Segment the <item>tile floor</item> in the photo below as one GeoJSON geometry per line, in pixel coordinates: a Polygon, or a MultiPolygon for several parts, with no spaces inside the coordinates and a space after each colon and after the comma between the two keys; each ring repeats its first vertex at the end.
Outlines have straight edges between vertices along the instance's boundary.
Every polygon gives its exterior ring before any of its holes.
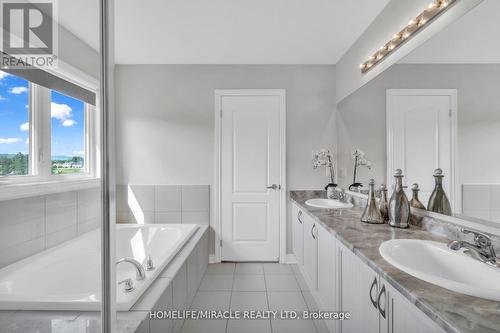
{"type": "MultiPolygon", "coordinates": [[[[209,265],[191,306],[191,310],[294,310],[298,311],[309,310],[313,311],[317,309],[315,302],[301,274],[296,265],[290,265],[266,263],[223,263],[209,265]]],[[[282,333],[326,333],[327,329],[325,323],[321,321],[301,320],[243,320],[185,320],[181,333],[282,333]]]]}

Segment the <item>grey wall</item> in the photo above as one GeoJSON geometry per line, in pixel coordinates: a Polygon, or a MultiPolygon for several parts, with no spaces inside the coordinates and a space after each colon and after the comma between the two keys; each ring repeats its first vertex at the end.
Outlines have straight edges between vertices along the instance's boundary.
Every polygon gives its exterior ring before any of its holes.
{"type": "Polygon", "coordinates": [[[458,89],[458,139],[460,183],[500,183],[500,173],[497,167],[500,162],[500,154],[498,154],[498,143],[500,139],[500,64],[486,65],[473,64],[469,65],[404,65],[394,66],[338,104],[337,128],[338,134],[339,164],[340,169],[345,169],[348,173],[347,177],[342,177],[340,183],[344,186],[351,184],[352,161],[349,155],[354,146],[363,150],[374,165],[372,170],[360,169],[360,178],[364,182],[373,177],[380,183],[386,180],[386,89],[458,89]]]}
{"type": "Polygon", "coordinates": [[[5,201],[0,202],[0,268],[46,249],[57,245],[100,226],[100,188],[85,190],[5,201]]]}
{"type": "MultiPolygon", "coordinates": [[[[282,88],[287,90],[287,175],[288,189],[317,189],[325,185],[325,172],[311,169],[311,153],[313,149],[326,148],[335,149],[335,66],[331,65],[118,65],[116,69],[116,96],[117,118],[116,125],[117,137],[117,184],[204,184],[213,185],[214,111],[214,90],[226,88],[282,88]]],[[[291,250],[291,228],[288,229],[289,246],[291,250]]]]}

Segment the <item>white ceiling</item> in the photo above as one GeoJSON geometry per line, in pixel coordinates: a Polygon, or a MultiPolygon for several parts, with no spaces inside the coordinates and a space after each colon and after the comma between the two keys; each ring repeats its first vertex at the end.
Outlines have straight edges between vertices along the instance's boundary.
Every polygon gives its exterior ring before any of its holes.
{"type": "Polygon", "coordinates": [[[500,0],[485,0],[485,1],[448,27],[403,59],[400,63],[434,63],[439,64],[441,63],[448,64],[500,63],[500,44],[499,40],[500,32],[500,0]]]}
{"type": "MultiPolygon", "coordinates": [[[[116,63],[131,64],[266,64],[335,64],[390,0],[183,0],[115,0],[116,37],[116,63]]],[[[61,23],[88,44],[97,49],[98,37],[97,0],[60,0],[61,23]]]]}

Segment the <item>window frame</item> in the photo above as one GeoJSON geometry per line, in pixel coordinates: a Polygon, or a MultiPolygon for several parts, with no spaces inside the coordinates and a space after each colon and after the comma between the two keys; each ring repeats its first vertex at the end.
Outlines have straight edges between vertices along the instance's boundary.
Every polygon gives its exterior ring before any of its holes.
{"type": "MultiPolygon", "coordinates": [[[[51,124],[51,89],[29,82],[28,96],[29,102],[29,170],[28,175],[10,175],[0,176],[0,201],[5,198],[14,198],[29,193],[41,194],[54,192],[50,189],[60,188],[60,183],[73,183],[75,189],[98,186],[100,178],[98,153],[100,149],[99,130],[99,109],[95,106],[84,102],[84,167],[83,172],[79,173],[62,175],[52,174],[51,145],[51,137],[52,133],[51,124]],[[22,185],[23,190],[17,191],[13,190],[18,185],[22,185]],[[28,185],[33,184],[33,189],[28,185]]],[[[68,65],[61,63],[57,71],[50,69],[43,69],[48,72],[87,89],[95,93],[97,100],[98,81],[84,73],[68,65]]]]}

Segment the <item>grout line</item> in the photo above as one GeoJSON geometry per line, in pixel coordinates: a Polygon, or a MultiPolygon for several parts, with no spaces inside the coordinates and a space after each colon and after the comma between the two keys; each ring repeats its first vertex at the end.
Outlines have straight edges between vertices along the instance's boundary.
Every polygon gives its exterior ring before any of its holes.
{"type": "MultiPolygon", "coordinates": [[[[299,280],[298,282],[297,275],[300,274],[303,280],[304,278],[299,270],[298,274],[295,274],[295,270],[294,272],[294,276],[296,281],[299,286],[299,290],[302,296],[304,302],[309,312],[310,311],[314,311],[314,310],[310,308],[305,296],[304,297],[304,292],[300,287],[299,280]]],[[[319,331],[318,327],[316,325],[314,320],[310,319],[308,320],[312,322],[314,328],[315,328],[316,333],[320,332],[319,331]]],[[[314,303],[316,303],[315,299],[313,298],[314,303]]],[[[318,308],[317,304],[315,304],[316,308],[318,308]]],[[[312,293],[310,292],[311,293],[311,297],[312,297],[312,293]]]]}
{"type": "Polygon", "coordinates": [[[181,217],[180,222],[181,224],[185,224],[183,222],[183,194],[182,196],[183,190],[183,185],[178,186],[180,187],[180,194],[179,192],[180,198],[180,213],[181,217]]]}
{"type": "MultiPolygon", "coordinates": [[[[231,310],[232,298],[234,290],[234,284],[236,276],[236,274],[234,274],[236,269],[236,264],[234,264],[233,276],[231,290],[229,304],[229,311],[231,310]]],[[[230,320],[226,320],[226,324],[225,331],[227,333],[228,329],[228,321],[230,320]]]]}
{"type": "MultiPolygon", "coordinates": [[[[270,305],[268,292],[267,283],[266,275],[264,271],[264,265],[262,265],[263,274],[265,283],[266,290],[265,291],[266,295],[266,299],[267,303],[268,311],[270,310],[270,305]]],[[[270,317],[269,322],[271,333],[273,332],[273,327],[271,318],[270,317]]]]}

